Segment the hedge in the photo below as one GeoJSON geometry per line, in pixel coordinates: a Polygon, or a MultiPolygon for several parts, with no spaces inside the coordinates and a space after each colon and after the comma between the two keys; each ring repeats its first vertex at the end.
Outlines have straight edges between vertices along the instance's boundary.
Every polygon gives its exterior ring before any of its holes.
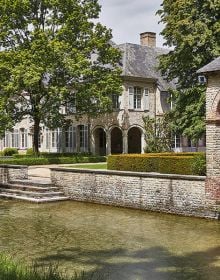
{"type": "Polygon", "coordinates": [[[204,153],[180,153],[180,155],[176,153],[172,153],[172,155],[166,153],[165,155],[161,153],[162,154],[142,154],[116,155],[108,156],[107,167],[110,170],[132,171],[141,172],[154,172],[170,174],[198,175],[204,175],[201,171],[196,169],[195,163],[199,156],[204,158],[204,153]]]}
{"type": "Polygon", "coordinates": [[[79,156],[81,157],[74,156],[76,157],[51,157],[47,158],[41,157],[26,157],[10,159],[4,159],[6,160],[0,159],[0,164],[5,164],[24,165],[40,165],[59,164],[66,164],[83,163],[100,162],[104,162],[106,161],[106,157],[98,156],[94,157],[94,156],[85,157],[79,156]]]}
{"type": "MultiPolygon", "coordinates": [[[[87,153],[55,153],[41,152],[39,155],[39,157],[46,158],[52,158],[69,157],[79,157],[77,158],[82,157],[88,157],[92,156],[91,154],[87,153]]],[[[32,157],[36,157],[33,153],[30,153],[26,154],[16,154],[12,156],[15,158],[21,158],[32,157]]]]}

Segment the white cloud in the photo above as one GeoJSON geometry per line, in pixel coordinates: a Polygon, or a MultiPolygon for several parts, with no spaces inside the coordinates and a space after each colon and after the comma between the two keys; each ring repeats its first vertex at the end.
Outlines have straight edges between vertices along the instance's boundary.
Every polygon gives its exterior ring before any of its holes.
{"type": "Polygon", "coordinates": [[[102,7],[102,10],[100,16],[100,20],[103,24],[112,29],[113,39],[117,44],[122,43],[128,42],[135,43],[139,43],[139,34],[146,31],[155,32],[157,33],[157,46],[161,47],[163,43],[163,38],[159,34],[163,28],[162,24],[158,24],[159,20],[160,20],[159,16],[155,16],[156,12],[160,7],[162,0],[137,0],[133,1],[127,0],[98,0],[102,7]]]}

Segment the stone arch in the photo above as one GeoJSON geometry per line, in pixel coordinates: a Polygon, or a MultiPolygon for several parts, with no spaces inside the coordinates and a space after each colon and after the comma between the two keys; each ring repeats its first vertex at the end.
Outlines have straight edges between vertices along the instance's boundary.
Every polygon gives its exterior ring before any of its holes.
{"type": "Polygon", "coordinates": [[[93,134],[95,150],[95,154],[103,156],[106,155],[106,132],[104,128],[99,126],[93,129],[93,134]]]}
{"type": "Polygon", "coordinates": [[[128,153],[141,153],[142,149],[142,139],[143,129],[138,126],[132,126],[128,131],[128,153]]]}
{"type": "Polygon", "coordinates": [[[110,131],[111,137],[111,154],[119,154],[123,153],[123,136],[122,131],[119,127],[115,126],[113,127],[112,127],[110,131]]]}

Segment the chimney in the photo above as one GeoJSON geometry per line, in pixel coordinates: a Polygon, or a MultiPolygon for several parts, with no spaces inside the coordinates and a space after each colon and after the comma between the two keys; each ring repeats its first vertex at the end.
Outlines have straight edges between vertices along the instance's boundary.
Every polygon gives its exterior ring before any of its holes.
{"type": "Polygon", "coordinates": [[[141,33],[140,36],[140,42],[142,46],[146,46],[154,48],[156,47],[156,33],[152,32],[143,32],[145,33],[141,33]]]}

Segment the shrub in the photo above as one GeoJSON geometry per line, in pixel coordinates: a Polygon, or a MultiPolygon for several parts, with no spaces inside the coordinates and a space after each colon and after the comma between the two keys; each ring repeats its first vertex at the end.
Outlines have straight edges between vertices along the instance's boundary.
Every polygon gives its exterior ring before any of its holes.
{"type": "Polygon", "coordinates": [[[26,155],[34,155],[33,148],[28,148],[26,152],[26,155]]]}
{"type": "Polygon", "coordinates": [[[18,150],[15,148],[6,148],[2,151],[2,155],[5,156],[13,156],[14,154],[18,154],[18,150]]]}
{"type": "Polygon", "coordinates": [[[202,175],[200,176],[206,175],[206,161],[205,154],[199,154],[194,157],[194,160],[192,164],[192,170],[193,174],[202,175]]]}
{"type": "MultiPolygon", "coordinates": [[[[202,175],[194,169],[193,171],[193,165],[195,158],[196,153],[179,153],[167,153],[163,154],[162,152],[158,154],[142,154],[137,155],[133,154],[127,155],[117,155],[109,156],[107,163],[107,168],[111,170],[131,171],[144,172],[155,172],[171,174],[194,175],[202,175]]],[[[202,156],[202,153],[199,153],[199,156],[202,156]]]]}
{"type": "Polygon", "coordinates": [[[48,157],[50,158],[40,157],[29,156],[27,157],[20,157],[6,160],[0,159],[0,164],[27,165],[40,165],[59,164],[68,164],[81,163],[100,162],[104,162],[106,161],[106,157],[100,157],[102,156],[96,157],[91,156],[89,157],[76,157],[78,156],[72,157],[48,157]]]}

